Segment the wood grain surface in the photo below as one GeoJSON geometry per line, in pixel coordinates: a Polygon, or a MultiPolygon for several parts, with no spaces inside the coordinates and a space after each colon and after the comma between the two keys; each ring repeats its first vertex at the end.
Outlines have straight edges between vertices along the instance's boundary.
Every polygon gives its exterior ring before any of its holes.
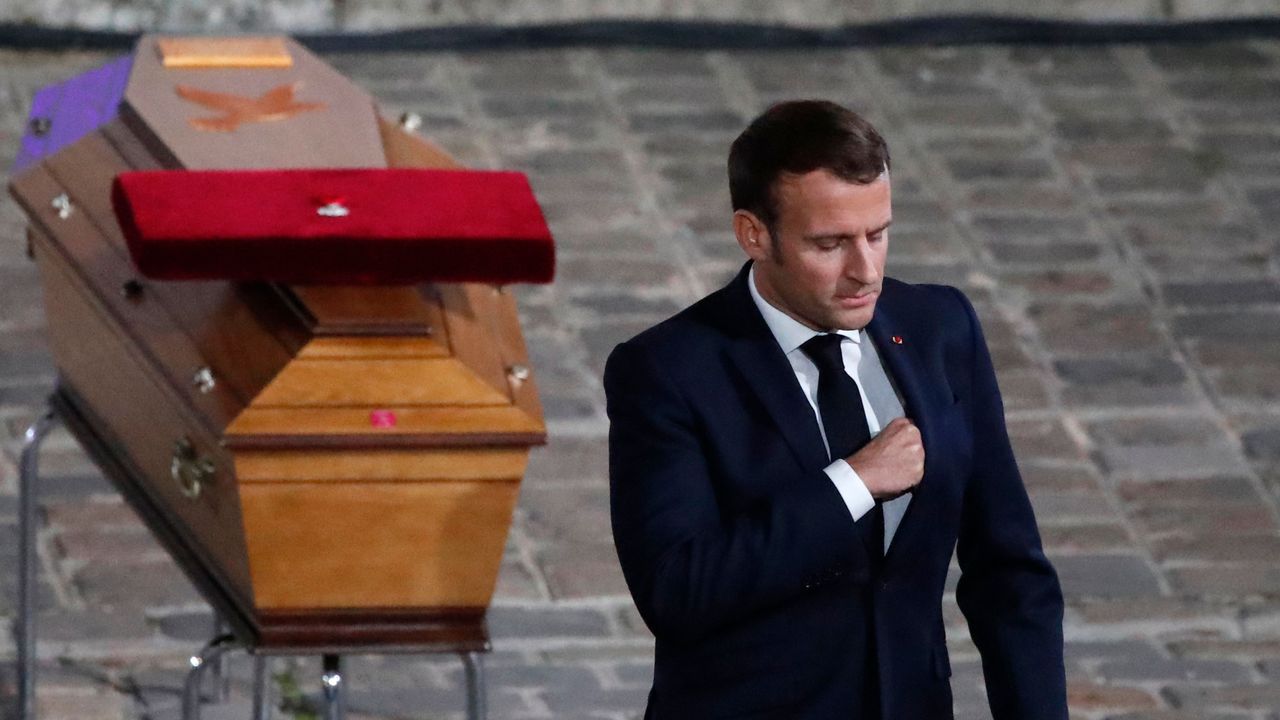
{"type": "Polygon", "coordinates": [[[47,332],[60,375],[93,409],[106,425],[100,431],[117,451],[126,454],[143,475],[142,485],[154,503],[172,516],[203,555],[213,559],[222,575],[232,583],[235,596],[252,598],[238,490],[230,457],[219,444],[188,412],[184,412],[185,404],[171,393],[135,344],[128,343],[114,330],[107,308],[95,301],[76,273],[44,237],[37,233],[35,246],[45,293],[47,332]],[[170,474],[175,440],[187,438],[200,456],[215,463],[214,478],[195,499],[185,497],[170,474]]]}

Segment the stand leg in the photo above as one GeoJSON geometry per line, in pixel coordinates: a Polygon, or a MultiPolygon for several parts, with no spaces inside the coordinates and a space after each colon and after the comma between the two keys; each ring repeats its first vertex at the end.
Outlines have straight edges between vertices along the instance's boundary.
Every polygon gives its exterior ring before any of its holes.
{"type": "Polygon", "coordinates": [[[322,685],[325,702],[324,715],[325,720],[345,720],[345,680],[341,673],[341,659],[339,655],[327,654],[323,656],[324,673],[322,677],[322,685]]]}
{"type": "Polygon", "coordinates": [[[270,688],[269,665],[267,656],[261,655],[254,655],[253,662],[253,720],[270,720],[272,713],[272,702],[270,688]]]}
{"type": "MultiPolygon", "coordinates": [[[[230,679],[226,671],[226,654],[221,654],[212,662],[211,673],[216,693],[215,702],[224,703],[228,702],[230,695],[230,679]]],[[[215,613],[213,627],[213,638],[221,637],[231,634],[229,626],[221,617],[215,613]]]]}
{"type": "Polygon", "coordinates": [[[469,652],[461,655],[464,663],[467,689],[467,720],[486,720],[487,715],[484,672],[482,655],[477,652],[469,652]]]}
{"type": "Polygon", "coordinates": [[[204,673],[210,663],[215,663],[222,655],[235,646],[235,638],[231,635],[223,635],[212,640],[201,649],[199,653],[190,658],[191,669],[186,678],[184,689],[182,716],[183,720],[199,720],[200,714],[201,695],[204,673]]]}
{"type": "Polygon", "coordinates": [[[45,437],[57,421],[52,409],[47,410],[26,430],[20,463],[19,498],[19,578],[18,621],[15,630],[18,658],[18,671],[19,679],[17,720],[35,720],[34,702],[36,629],[35,623],[37,582],[36,575],[37,558],[36,545],[36,482],[38,471],[38,451],[45,437]]]}

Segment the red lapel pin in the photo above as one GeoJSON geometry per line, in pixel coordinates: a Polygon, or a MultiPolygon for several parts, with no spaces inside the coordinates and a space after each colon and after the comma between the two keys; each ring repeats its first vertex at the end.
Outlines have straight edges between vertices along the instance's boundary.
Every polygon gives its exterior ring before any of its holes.
{"type": "Polygon", "coordinates": [[[891,339],[894,344],[902,345],[904,341],[902,337],[897,335],[893,335],[891,339]]]}

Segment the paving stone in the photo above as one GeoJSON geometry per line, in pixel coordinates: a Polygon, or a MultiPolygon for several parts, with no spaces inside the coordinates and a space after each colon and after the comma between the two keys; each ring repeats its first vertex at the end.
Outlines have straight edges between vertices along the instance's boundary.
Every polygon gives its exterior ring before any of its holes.
{"type": "Polygon", "coordinates": [[[1189,562],[1239,562],[1259,564],[1276,561],[1280,556],[1280,533],[1265,533],[1256,535],[1244,535],[1193,537],[1173,537],[1151,540],[1151,553],[1158,561],[1189,562]]]}
{"type": "Polygon", "coordinates": [[[1166,349],[1161,338],[1154,328],[1150,310],[1136,304],[1095,305],[1060,303],[1056,304],[1036,304],[1029,308],[1029,315],[1038,326],[1045,343],[1051,350],[1063,353],[1084,355],[1147,350],[1158,352],[1166,349]]]}
{"type": "Polygon", "coordinates": [[[167,556],[162,548],[145,528],[129,526],[101,531],[95,529],[79,529],[60,532],[54,539],[54,544],[63,557],[79,563],[120,563],[129,564],[164,560],[167,556]]]}
{"type": "Polygon", "coordinates": [[[1249,667],[1237,662],[1217,660],[1196,660],[1153,658],[1143,658],[1103,662],[1096,671],[1106,682],[1167,682],[1172,679],[1194,682],[1219,683],[1246,682],[1250,679],[1249,667]]]}
{"type": "Polygon", "coordinates": [[[108,495],[114,492],[114,488],[111,484],[100,472],[59,474],[50,475],[42,472],[37,485],[37,490],[41,498],[84,497],[98,495],[108,495]]]}
{"type": "Polygon", "coordinates": [[[1151,196],[1108,196],[1107,211],[1121,221],[1146,222],[1157,220],[1188,224],[1207,219],[1215,222],[1228,220],[1232,211],[1228,209],[1227,203],[1215,197],[1206,194],[1202,196],[1190,197],[1183,195],[1151,196]]]}
{"type": "Polygon", "coordinates": [[[1160,594],[1159,581],[1143,558],[1131,555],[1093,555],[1056,556],[1051,558],[1060,578],[1064,594],[1074,596],[1123,596],[1130,597],[1155,596],[1160,594]]]}
{"type": "Polygon", "coordinates": [[[1084,141],[1105,140],[1109,142],[1118,141],[1161,141],[1173,134],[1167,124],[1161,121],[1141,118],[1098,119],[1067,118],[1057,121],[1055,135],[1065,141],[1084,141]]]}
{"type": "Polygon", "coordinates": [[[720,97],[721,88],[711,77],[699,76],[677,76],[651,78],[646,82],[632,83],[618,93],[617,100],[625,107],[653,107],[676,106],[685,107],[696,106],[720,97]]]}
{"type": "Polygon", "coordinates": [[[149,618],[150,624],[156,628],[163,636],[174,639],[203,643],[213,637],[215,625],[213,612],[208,610],[169,613],[149,618]]]}
{"type": "MultiPolygon", "coordinates": [[[[41,613],[37,620],[37,636],[40,642],[87,642],[109,640],[146,640],[151,634],[150,629],[142,615],[135,607],[102,609],[96,606],[80,611],[64,611],[49,613],[41,613]]],[[[205,641],[210,636],[206,634],[205,641]]]]}
{"type": "Polygon", "coordinates": [[[1183,505],[1197,507],[1215,504],[1256,504],[1262,501],[1248,478],[1243,476],[1211,475],[1176,479],[1134,480],[1118,482],[1116,486],[1118,497],[1124,501],[1136,504],[1148,504],[1183,505]]]}
{"type": "Polygon", "coordinates": [[[494,594],[495,601],[504,602],[524,600],[545,600],[544,594],[534,573],[523,563],[516,560],[503,560],[494,594]]]}
{"type": "Polygon", "coordinates": [[[914,121],[934,131],[977,130],[1015,134],[1025,130],[1026,120],[1010,105],[1003,101],[987,101],[966,98],[955,100],[915,100],[909,104],[907,109],[914,121]]]}
{"type": "Polygon", "coordinates": [[[1243,366],[1215,371],[1207,375],[1211,387],[1217,395],[1227,400],[1238,401],[1247,403],[1272,402],[1280,397],[1280,368],[1266,364],[1254,366],[1243,366]]]}
{"type": "Polygon", "coordinates": [[[1269,259],[1264,252],[1245,251],[1237,256],[1209,258],[1194,253],[1178,252],[1155,252],[1144,256],[1143,261],[1155,276],[1185,278],[1190,277],[1255,279],[1266,276],[1269,271],[1269,259]]]}
{"type": "Polygon", "coordinates": [[[488,625],[494,637],[525,638],[567,636],[580,637],[602,637],[608,635],[608,623],[603,614],[594,610],[559,608],[545,609],[501,606],[491,608],[488,614],[488,625]]]}
{"type": "Polygon", "coordinates": [[[1091,261],[1097,259],[1104,251],[1100,244],[1080,242],[1055,242],[1037,243],[1015,242],[992,242],[987,244],[996,259],[1002,263],[1015,264],[1052,264],[1091,261]]]}
{"type": "Polygon", "coordinates": [[[1110,641],[1088,641],[1068,639],[1064,644],[1064,655],[1069,664],[1100,661],[1109,662],[1131,662],[1140,664],[1157,663],[1163,661],[1163,654],[1156,644],[1148,641],[1129,639],[1110,641]]]}
{"type": "Polygon", "coordinates": [[[651,133],[676,131],[699,132],[711,132],[740,130],[744,121],[737,114],[727,111],[710,111],[708,112],[670,112],[666,113],[652,112],[638,112],[630,114],[628,118],[629,125],[632,130],[639,133],[651,133]]]}
{"type": "Polygon", "coordinates": [[[532,453],[525,477],[527,483],[536,483],[541,480],[556,481],[583,481],[603,483],[607,481],[607,443],[603,437],[588,438],[557,437],[552,435],[547,446],[532,453]]]}
{"type": "Polygon", "coordinates": [[[607,292],[586,294],[573,299],[572,304],[584,307],[598,317],[631,316],[640,316],[655,323],[674,314],[683,308],[683,304],[676,299],[668,297],[644,297],[626,293],[605,291],[607,292]]]}
{"type": "MultiPolygon", "coordinates": [[[[1238,631],[1238,611],[1230,604],[1189,595],[1142,597],[1129,596],[1069,598],[1068,605],[1070,614],[1084,625],[1074,627],[1099,629],[1116,628],[1130,631],[1129,640],[1146,637],[1147,641],[1165,644],[1171,654],[1180,657],[1210,657],[1206,654],[1188,654],[1186,643],[1221,643],[1220,637],[1238,631]],[[1198,638],[1195,642],[1182,639],[1191,634],[1198,638]],[[1144,632],[1138,631],[1143,625],[1149,628],[1144,632]],[[1165,635],[1174,635],[1172,641],[1165,635]]],[[[1242,656],[1257,648],[1245,648],[1238,654],[1242,656]]],[[[1219,658],[1225,655],[1212,655],[1219,658]]]]}
{"type": "Polygon", "coordinates": [[[1108,46],[1076,50],[1051,46],[1016,46],[1009,49],[1009,60],[1039,83],[1051,84],[1055,87],[1078,88],[1094,91],[1104,88],[1131,87],[1134,81],[1124,69],[1124,65],[1117,60],[1108,46]]]}
{"type": "Polygon", "coordinates": [[[1064,382],[1063,401],[1072,406],[1120,406],[1194,404],[1195,395],[1184,370],[1178,363],[1162,355],[1112,355],[1094,358],[1069,358],[1054,361],[1054,368],[1064,382]]]}
{"type": "Polygon", "coordinates": [[[1276,92],[1280,87],[1280,80],[1246,74],[1209,79],[1176,80],[1169,84],[1171,90],[1183,99],[1204,103],[1228,101],[1238,103],[1267,103],[1276,97],[1276,92]]]}
{"type": "Polygon", "coordinates": [[[527,484],[522,491],[520,504],[525,514],[525,529],[531,539],[550,544],[588,545],[611,542],[608,489],[602,485],[561,487],[541,487],[527,484]]]}
{"type": "Polygon", "coordinates": [[[1123,550],[1132,544],[1133,539],[1124,526],[1114,522],[1079,524],[1053,525],[1041,519],[1039,529],[1046,552],[1054,555],[1123,550]]]}
{"type": "Polygon", "coordinates": [[[49,374],[53,364],[52,356],[46,350],[38,348],[8,350],[0,353],[0,377],[7,379],[13,379],[42,378],[49,374]]]}
{"type": "Polygon", "coordinates": [[[1162,288],[1165,300],[1172,307],[1201,308],[1228,305],[1241,305],[1274,304],[1280,303],[1280,282],[1260,280],[1250,281],[1228,282],[1168,283],[1162,288]]]}
{"type": "Polygon", "coordinates": [[[1083,678],[1068,682],[1068,706],[1078,711],[1104,711],[1111,712],[1141,710],[1158,708],[1160,703],[1148,690],[1137,686],[1116,684],[1099,684],[1083,678]]]}
{"type": "Polygon", "coordinates": [[[1251,459],[1269,462],[1280,462],[1280,427],[1258,429],[1245,434],[1242,439],[1245,452],[1251,459]]]}
{"type": "Polygon", "coordinates": [[[1190,350],[1195,360],[1203,365],[1229,369],[1251,366],[1265,366],[1280,350],[1280,341],[1261,340],[1249,337],[1236,337],[1191,343],[1190,350]]]}
{"type": "Polygon", "coordinates": [[[1114,299],[1124,299],[1135,295],[1132,282],[1110,270],[1104,270],[1056,268],[1052,269],[1016,270],[1000,272],[1001,281],[1009,286],[1011,292],[1020,292],[1043,300],[1060,299],[1086,299],[1090,300],[1107,297],[1114,299]]]}
{"type": "Polygon", "coordinates": [[[1060,523],[1085,519],[1096,520],[1110,517],[1115,514],[1111,506],[1111,501],[1101,492],[1089,494],[1069,493],[1054,493],[1031,491],[1030,496],[1039,524],[1060,523]]]}
{"type": "Polygon", "coordinates": [[[1224,312],[1205,312],[1183,315],[1174,318],[1173,327],[1175,332],[1191,337],[1207,339],[1225,338],[1240,335],[1266,340],[1280,340],[1280,309],[1224,312]]]}
{"type": "Polygon", "coordinates": [[[601,416],[600,408],[591,394],[585,393],[577,397],[563,396],[552,396],[542,398],[543,411],[545,420],[553,426],[557,423],[575,423],[596,420],[601,416]]]}
{"type": "Polygon", "coordinates": [[[86,566],[76,573],[75,582],[88,601],[104,608],[135,608],[140,612],[142,608],[154,606],[170,606],[202,601],[185,576],[168,558],[158,558],[126,566],[93,564],[86,566]]]}
{"type": "Polygon", "coordinates": [[[605,69],[610,75],[629,77],[655,77],[659,78],[682,77],[708,77],[713,73],[706,53],[677,51],[666,52],[649,49],[619,49],[600,51],[599,58],[605,69]]]}
{"type": "Polygon", "coordinates": [[[1245,596],[1257,594],[1280,594],[1280,561],[1273,556],[1266,562],[1238,562],[1239,558],[1233,558],[1233,563],[1196,567],[1172,567],[1166,571],[1172,585],[1177,591],[1206,596],[1245,596]]]}
{"type": "Polygon", "coordinates": [[[682,290],[684,281],[680,270],[670,260],[633,258],[621,263],[618,258],[600,257],[585,255],[572,255],[558,260],[558,272],[577,278],[577,282],[602,285],[615,290],[626,288],[644,288],[649,291],[656,289],[669,288],[674,292],[682,290]]]}
{"type": "Polygon", "coordinates": [[[958,181],[1009,181],[1030,182],[1048,180],[1054,176],[1054,168],[1050,163],[1040,158],[957,158],[946,162],[952,177],[958,181]]]}
{"type": "Polygon", "coordinates": [[[1180,657],[1216,659],[1247,659],[1253,657],[1280,658],[1280,640],[1241,640],[1208,637],[1175,640],[1169,643],[1169,650],[1180,657]]]}
{"type": "Polygon", "coordinates": [[[1280,135],[1254,130],[1210,130],[1198,136],[1199,142],[1207,149],[1217,153],[1227,161],[1229,167],[1238,167],[1243,168],[1258,165],[1266,166],[1275,164],[1275,158],[1280,155],[1280,135]]]}
{"type": "MultiPolygon", "coordinates": [[[[6,560],[4,564],[5,574],[0,580],[0,614],[16,617],[18,602],[18,586],[16,558],[11,561],[6,560]]],[[[60,594],[52,585],[45,575],[41,572],[37,580],[34,605],[37,612],[42,613],[58,610],[63,604],[60,594]]],[[[0,639],[0,646],[9,641],[7,631],[0,639]]]]}
{"type": "Polygon", "coordinates": [[[1098,458],[1107,472],[1117,477],[1144,478],[1194,477],[1229,470],[1243,470],[1243,462],[1235,445],[1221,430],[1200,419],[1169,421],[1150,418],[1144,421],[1130,420],[1103,421],[1089,424],[1088,431],[1098,444],[1098,458]]]}
{"type": "MultiPolygon", "coordinates": [[[[1059,420],[1028,420],[1014,419],[1007,420],[1006,427],[1020,464],[1028,465],[1037,461],[1069,461],[1085,459],[1085,454],[1059,420]]],[[[1096,483],[1086,483],[1082,488],[1089,490],[1096,489],[1096,483]]]]}
{"type": "Polygon", "coordinates": [[[140,528],[145,527],[137,517],[120,498],[108,498],[89,502],[73,502],[63,501],[47,504],[44,510],[49,526],[67,528],[116,526],[121,527],[140,528]]]}
{"type": "Polygon", "coordinates": [[[1242,535],[1253,536],[1273,532],[1275,524],[1268,509],[1257,504],[1220,505],[1200,508],[1174,505],[1152,505],[1131,509],[1128,515],[1143,533],[1155,535],[1187,534],[1199,537],[1232,537],[1242,535]]]}
{"type": "Polygon", "coordinates": [[[1122,175],[1100,174],[1094,178],[1094,183],[1100,193],[1106,195],[1128,195],[1147,196],[1157,193],[1169,196],[1184,195],[1193,197],[1205,195],[1211,180],[1206,173],[1200,172],[1194,175],[1163,174],[1151,175],[1144,174],[1136,175],[1126,174],[1122,175]]]}
{"type": "Polygon", "coordinates": [[[539,553],[539,563],[554,599],[573,599],[616,596],[627,597],[628,589],[617,560],[617,554],[612,542],[590,545],[576,544],[572,546],[549,549],[539,553]]]}
{"type": "MultiPolygon", "coordinates": [[[[1205,174],[1206,169],[1202,166],[1205,156],[1183,148],[1172,147],[1169,143],[1139,139],[1126,140],[1106,138],[1099,138],[1089,142],[1080,142],[1061,149],[1060,156],[1071,163],[1087,168],[1090,172],[1118,175],[1129,175],[1140,174],[1146,176],[1172,175],[1192,178],[1205,174]]],[[[1202,217],[1198,222],[1205,222],[1202,217]]]]}
{"type": "Polygon", "coordinates": [[[89,689],[58,692],[55,688],[51,691],[37,694],[36,713],[39,717],[55,720],[118,720],[130,716],[132,701],[126,696],[108,689],[89,689]]]}
{"type": "Polygon", "coordinates": [[[1179,706],[1193,708],[1206,708],[1240,710],[1274,710],[1280,707],[1280,686],[1269,683],[1246,684],[1241,683],[1217,687],[1193,686],[1180,686],[1170,687],[1165,690],[1179,706]]]}
{"type": "Polygon", "coordinates": [[[1164,71],[1181,74],[1228,73],[1276,66],[1274,58],[1259,49],[1240,42],[1217,42],[1196,46],[1153,44],[1144,49],[1154,63],[1164,71]]]}

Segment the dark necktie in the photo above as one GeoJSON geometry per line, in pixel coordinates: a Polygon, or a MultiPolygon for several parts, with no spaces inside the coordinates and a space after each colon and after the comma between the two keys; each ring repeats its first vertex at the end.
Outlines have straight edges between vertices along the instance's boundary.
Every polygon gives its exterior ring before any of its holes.
{"type": "MultiPolygon", "coordinates": [[[[847,458],[870,441],[870,432],[860,392],[854,379],[845,371],[840,348],[843,336],[834,333],[817,335],[799,347],[815,364],[819,370],[818,393],[818,407],[829,448],[831,460],[847,458]]],[[[857,524],[874,568],[878,569],[883,556],[884,522],[882,504],[877,500],[873,507],[857,524]]]]}

